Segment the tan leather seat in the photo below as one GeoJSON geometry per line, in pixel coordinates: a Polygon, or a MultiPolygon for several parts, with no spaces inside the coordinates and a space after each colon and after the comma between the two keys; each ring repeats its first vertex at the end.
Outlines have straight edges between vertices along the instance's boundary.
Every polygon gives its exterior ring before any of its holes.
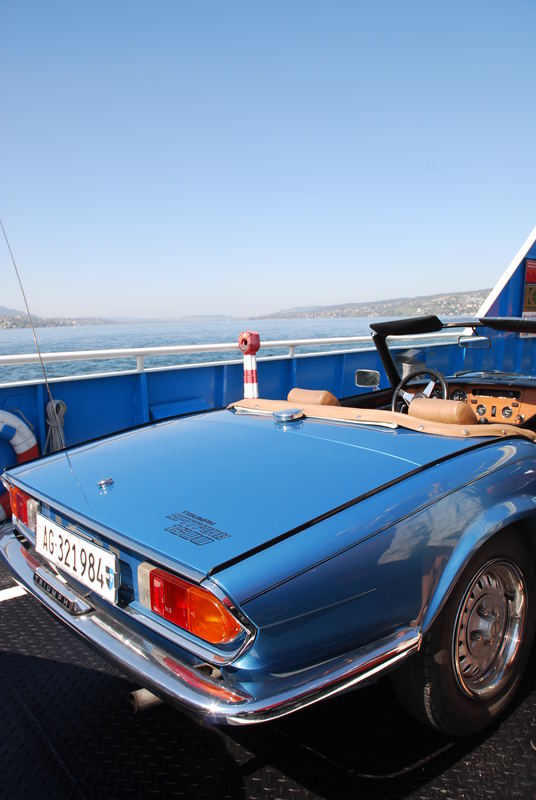
{"type": "Polygon", "coordinates": [[[408,410],[408,415],[428,421],[450,424],[470,425],[478,423],[478,419],[472,407],[465,402],[461,401],[434,398],[416,397],[410,404],[408,410]]]}
{"type": "Polygon", "coordinates": [[[295,387],[288,394],[287,401],[298,404],[310,404],[321,405],[340,406],[339,400],[330,392],[326,390],[312,390],[295,387]]]}

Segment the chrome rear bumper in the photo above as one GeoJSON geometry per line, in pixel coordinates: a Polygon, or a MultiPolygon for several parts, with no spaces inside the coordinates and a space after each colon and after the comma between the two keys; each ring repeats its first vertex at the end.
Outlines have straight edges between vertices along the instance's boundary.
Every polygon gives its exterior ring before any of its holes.
{"type": "Polygon", "coordinates": [[[16,536],[12,527],[0,533],[0,556],[19,583],[60,619],[85,639],[105,657],[140,685],[149,689],[163,699],[181,708],[190,710],[212,722],[232,724],[245,724],[267,721],[287,714],[374,678],[380,673],[389,669],[420,647],[421,634],[417,628],[403,628],[390,637],[292,676],[270,676],[260,693],[257,683],[255,698],[248,691],[247,684],[232,685],[211,679],[190,664],[179,661],[175,655],[154,644],[99,608],[94,608],[85,597],[80,596],[56,574],[42,565],[33,564],[31,554],[16,536]]]}

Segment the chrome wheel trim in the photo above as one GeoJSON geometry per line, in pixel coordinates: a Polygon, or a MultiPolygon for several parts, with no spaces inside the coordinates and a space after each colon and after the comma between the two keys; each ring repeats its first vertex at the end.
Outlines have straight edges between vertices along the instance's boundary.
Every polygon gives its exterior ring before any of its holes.
{"type": "Polygon", "coordinates": [[[523,576],[515,563],[505,559],[498,559],[487,562],[471,581],[458,608],[452,643],[452,659],[457,682],[462,691],[473,699],[486,700],[501,692],[511,677],[524,632],[526,619],[527,590],[523,576]]]}

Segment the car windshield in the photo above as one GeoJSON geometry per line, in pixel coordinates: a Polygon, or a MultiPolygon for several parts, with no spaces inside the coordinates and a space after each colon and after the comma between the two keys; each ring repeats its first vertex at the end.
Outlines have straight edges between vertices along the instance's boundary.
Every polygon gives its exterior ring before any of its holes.
{"type": "MultiPolygon", "coordinates": [[[[446,377],[504,382],[535,381],[536,377],[532,368],[535,333],[533,329],[525,330],[525,320],[491,320],[489,324],[474,320],[440,322],[437,318],[425,318],[436,322],[427,321],[429,333],[424,329],[425,323],[418,329],[417,320],[408,320],[408,331],[404,330],[404,321],[396,321],[396,329],[391,330],[390,323],[384,323],[372,326],[376,333],[375,340],[381,354],[382,342],[388,351],[398,375],[401,379],[415,372],[425,373],[419,378],[426,381],[425,372],[426,368],[436,369],[446,377]],[[500,330],[500,323],[504,324],[505,330],[500,330]]],[[[393,370],[390,383],[395,384],[396,376],[393,370]]]]}
{"type": "Polygon", "coordinates": [[[495,377],[500,376],[517,379],[522,378],[527,378],[534,379],[534,376],[524,374],[520,374],[513,371],[507,371],[495,369],[479,370],[471,369],[467,369],[454,372],[454,377],[461,377],[465,376],[472,377],[495,377]]]}

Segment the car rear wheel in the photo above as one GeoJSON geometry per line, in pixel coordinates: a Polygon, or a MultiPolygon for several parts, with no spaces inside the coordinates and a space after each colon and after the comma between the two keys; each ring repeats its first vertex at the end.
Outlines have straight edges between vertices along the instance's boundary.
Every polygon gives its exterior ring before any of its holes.
{"type": "Polygon", "coordinates": [[[483,546],[464,571],[430,632],[426,635],[420,651],[393,674],[392,681],[399,700],[417,718],[436,729],[455,736],[469,735],[478,732],[494,721],[504,710],[517,690],[530,653],[535,625],[536,584],[532,557],[519,534],[511,528],[483,546]]]}

